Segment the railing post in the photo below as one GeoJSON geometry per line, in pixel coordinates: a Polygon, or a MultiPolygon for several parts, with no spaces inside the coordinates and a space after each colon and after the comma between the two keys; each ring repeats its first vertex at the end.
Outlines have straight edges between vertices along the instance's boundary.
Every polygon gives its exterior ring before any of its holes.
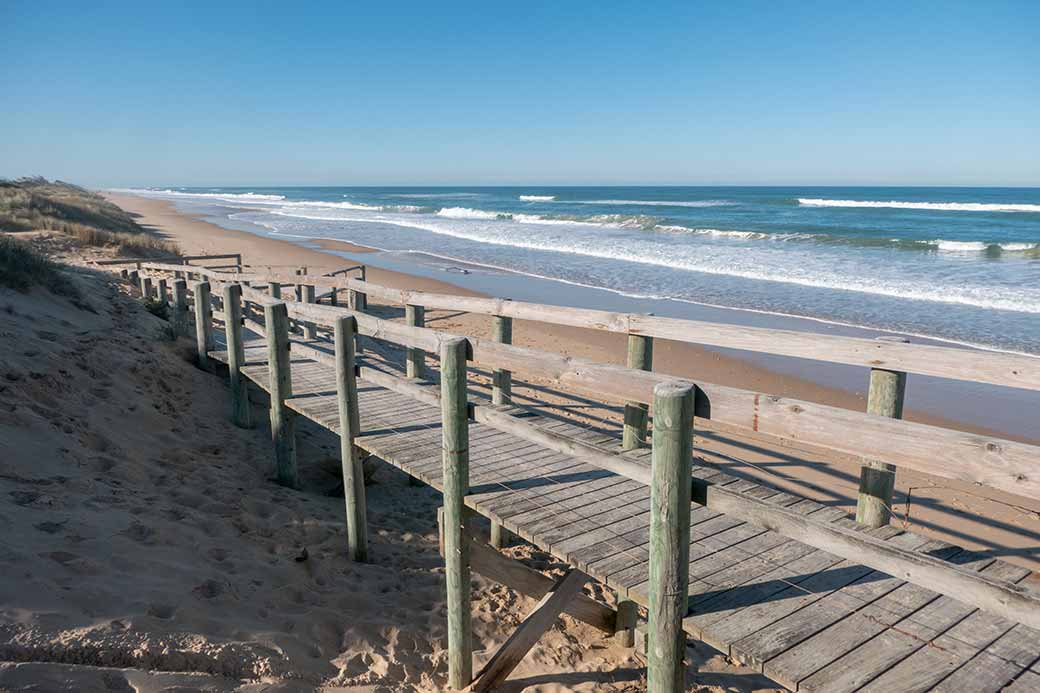
{"type": "Polygon", "coordinates": [[[230,392],[231,392],[231,420],[237,426],[243,428],[252,428],[251,410],[249,401],[247,379],[241,374],[241,369],[245,362],[243,338],[242,316],[242,287],[237,284],[227,284],[223,290],[223,298],[225,314],[225,333],[227,345],[230,392]]]}
{"type": "Polygon", "coordinates": [[[271,434],[275,449],[276,477],[279,484],[294,488],[298,486],[295,431],[295,416],[285,404],[285,400],[292,397],[292,387],[289,333],[289,322],[286,305],[282,303],[264,305],[268,350],[271,434]]]}
{"type": "Polygon", "coordinates": [[[141,275],[140,278],[140,288],[143,300],[147,301],[151,299],[153,294],[153,286],[151,277],[141,275]]]}
{"type": "Polygon", "coordinates": [[[123,281],[128,281],[129,277],[129,270],[125,268],[124,268],[120,270],[120,276],[123,281]]]}
{"type": "MultiPolygon", "coordinates": [[[[366,293],[352,289],[348,289],[348,307],[357,312],[365,312],[367,305],[367,298],[366,293]]],[[[356,344],[355,349],[357,354],[363,353],[363,348],[359,334],[356,339],[356,344]]],[[[362,281],[364,281],[364,268],[362,268],[362,281]]]]}
{"type": "Polygon", "coordinates": [[[213,345],[212,328],[212,311],[210,286],[207,281],[193,283],[197,349],[199,367],[205,369],[209,367],[209,358],[208,353],[213,345]]]}
{"type": "MultiPolygon", "coordinates": [[[[871,460],[862,466],[856,516],[856,521],[872,528],[885,526],[890,523],[896,470],[896,466],[877,460],[871,460]]],[[[867,407],[868,413],[884,417],[902,419],[907,374],[903,372],[871,368],[867,407]]],[[[897,337],[884,337],[880,340],[908,343],[908,339],[897,337]]]]}
{"type": "Polygon", "coordinates": [[[686,636],[681,625],[688,611],[688,597],[692,442],[694,407],[694,386],[680,382],[665,382],[654,387],[654,411],[650,532],[648,693],[671,693],[682,690],[683,663],[686,636]]]}
{"type": "Polygon", "coordinates": [[[136,270],[131,270],[128,274],[129,283],[132,288],[139,289],[140,287],[140,273],[136,270]]]}
{"type": "Polygon", "coordinates": [[[173,323],[175,331],[178,335],[183,335],[187,333],[187,282],[183,279],[175,279],[173,286],[173,323]]]}
{"type": "MultiPolygon", "coordinates": [[[[503,369],[494,369],[492,373],[492,403],[496,405],[506,405],[511,404],[511,371],[503,369]]],[[[494,315],[493,320],[493,338],[497,343],[512,344],[512,317],[494,315]]],[[[489,543],[493,548],[500,549],[509,545],[511,538],[511,533],[492,519],[490,529],[489,543]]]]}
{"type": "MultiPolygon", "coordinates": [[[[409,378],[423,378],[425,367],[425,352],[421,349],[413,347],[407,348],[406,365],[406,376],[409,378]]],[[[405,307],[406,313],[406,323],[411,326],[418,327],[425,327],[425,311],[424,306],[407,304],[405,307]]]]}
{"type": "Polygon", "coordinates": [[[164,278],[160,278],[157,283],[157,298],[160,303],[167,305],[167,295],[168,297],[167,280],[164,278]]]}
{"type": "MultiPolygon", "coordinates": [[[[626,402],[624,409],[624,424],[622,446],[624,450],[633,450],[644,444],[646,438],[648,415],[648,407],[645,403],[635,402],[626,402]]],[[[629,334],[628,338],[626,363],[628,368],[646,371],[652,370],[653,338],[648,336],[629,334]]]]}
{"type": "MultiPolygon", "coordinates": [[[[302,302],[307,303],[315,303],[315,287],[312,285],[302,285],[302,302]]],[[[304,337],[307,339],[317,339],[317,328],[314,322],[304,321],[303,324],[304,337]]]]}
{"type": "MultiPolygon", "coordinates": [[[[492,404],[501,405],[511,404],[511,371],[504,369],[495,369],[492,374],[492,404]]],[[[494,315],[493,320],[493,339],[497,342],[505,344],[512,344],[512,317],[494,315]]]]}
{"type": "Polygon", "coordinates": [[[268,283],[269,294],[272,298],[279,299],[281,298],[281,284],[278,282],[274,282],[272,281],[268,283]]]}
{"type": "Polygon", "coordinates": [[[470,684],[472,677],[472,649],[469,546],[466,537],[468,529],[468,513],[463,502],[469,490],[468,412],[466,366],[469,345],[466,339],[456,337],[442,341],[440,357],[441,381],[443,490],[444,510],[444,547],[446,575],[448,618],[448,686],[460,690],[470,684]]]}
{"type": "Polygon", "coordinates": [[[349,559],[360,562],[367,561],[368,549],[365,486],[361,452],[354,442],[360,431],[354,341],[356,330],[356,319],[352,316],[341,316],[334,322],[334,335],[336,362],[337,400],[338,400],[341,450],[341,462],[343,478],[348,540],[349,559]]]}

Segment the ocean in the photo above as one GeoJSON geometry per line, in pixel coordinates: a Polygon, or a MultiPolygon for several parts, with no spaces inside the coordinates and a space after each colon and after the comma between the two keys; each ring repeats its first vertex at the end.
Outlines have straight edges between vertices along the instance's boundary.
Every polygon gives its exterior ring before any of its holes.
{"type": "Polygon", "coordinates": [[[376,248],[396,256],[436,258],[442,268],[485,267],[611,291],[623,296],[749,310],[912,335],[993,349],[1040,354],[1040,189],[978,188],[784,187],[253,187],[135,189],[130,192],[176,201],[178,208],[224,225],[295,240],[336,239],[376,248]]]}

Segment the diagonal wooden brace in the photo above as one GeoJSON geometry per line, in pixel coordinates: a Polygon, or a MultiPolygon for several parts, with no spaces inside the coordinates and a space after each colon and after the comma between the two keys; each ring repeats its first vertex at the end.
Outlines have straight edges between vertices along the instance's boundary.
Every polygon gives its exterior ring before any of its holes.
{"type": "Polygon", "coordinates": [[[553,624],[564,609],[580,592],[588,576],[577,570],[571,570],[556,582],[524,620],[477,675],[474,682],[468,690],[477,693],[493,690],[504,681],[537,642],[545,631],[553,624]]]}
{"type": "MultiPolygon", "coordinates": [[[[552,589],[554,583],[552,579],[514,559],[495,550],[475,536],[470,535],[470,562],[473,570],[526,596],[539,599],[552,589]]],[[[594,627],[608,635],[615,635],[617,615],[614,609],[583,594],[579,594],[565,605],[564,612],[574,618],[594,627]]],[[[442,523],[442,514],[439,508],[437,522],[442,523]]],[[[440,552],[443,556],[443,544],[440,552]]]]}

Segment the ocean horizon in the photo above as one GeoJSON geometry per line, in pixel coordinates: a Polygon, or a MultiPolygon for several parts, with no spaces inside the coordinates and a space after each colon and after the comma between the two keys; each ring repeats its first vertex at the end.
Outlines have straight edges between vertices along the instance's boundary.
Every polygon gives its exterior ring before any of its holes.
{"type": "Polygon", "coordinates": [[[1040,188],[945,187],[527,186],[505,187],[176,187],[123,189],[123,191],[173,201],[179,209],[222,225],[302,242],[325,239],[350,242],[394,254],[421,254],[461,265],[479,266],[615,292],[624,296],[741,309],[906,334],[984,348],[1040,354],[1040,188]]]}

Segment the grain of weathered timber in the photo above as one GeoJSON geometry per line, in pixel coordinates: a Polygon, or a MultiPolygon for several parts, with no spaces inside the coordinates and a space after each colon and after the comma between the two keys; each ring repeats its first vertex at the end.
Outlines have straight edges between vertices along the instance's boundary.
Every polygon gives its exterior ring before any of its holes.
{"type": "Polygon", "coordinates": [[[685,383],[667,383],[656,386],[654,394],[654,412],[650,539],[649,622],[648,678],[647,689],[649,693],[671,693],[682,689],[683,663],[686,636],[681,624],[687,612],[687,600],[690,528],[689,519],[694,393],[693,385],[685,383]]]}
{"type": "Polygon", "coordinates": [[[213,345],[212,305],[210,295],[210,286],[208,282],[195,282],[193,286],[197,351],[198,365],[202,368],[209,368],[209,358],[208,353],[213,345]]]}
{"type": "Polygon", "coordinates": [[[284,303],[266,304],[264,310],[267,329],[271,433],[275,450],[276,476],[278,483],[294,488],[298,486],[295,431],[295,414],[286,407],[285,401],[293,396],[288,317],[284,303]]]}
{"type": "Polygon", "coordinates": [[[188,315],[187,310],[187,285],[185,279],[175,279],[173,285],[173,323],[175,331],[179,334],[185,334],[187,331],[188,315]]]}
{"type": "MultiPolygon", "coordinates": [[[[421,378],[425,377],[425,364],[426,356],[424,351],[420,349],[412,347],[407,350],[406,359],[406,376],[409,378],[421,378]]],[[[408,325],[421,328],[425,326],[425,311],[422,306],[408,305],[404,307],[406,312],[405,318],[408,325]]]]}
{"type": "MultiPolygon", "coordinates": [[[[508,369],[496,368],[492,374],[492,403],[498,405],[510,404],[512,400],[511,388],[512,382],[512,373],[508,369]]],[[[496,315],[493,318],[493,337],[494,341],[505,344],[512,344],[512,319],[506,316],[496,315]]]]}
{"type": "MultiPolygon", "coordinates": [[[[554,581],[540,572],[491,549],[477,538],[469,534],[471,566],[473,570],[512,589],[535,599],[540,599],[553,587],[554,581]]],[[[614,634],[617,617],[611,608],[583,595],[578,595],[564,607],[564,611],[575,618],[595,627],[607,634],[614,634]]]]}
{"type": "Polygon", "coordinates": [[[361,451],[353,441],[361,434],[359,411],[359,402],[355,372],[355,362],[354,343],[356,323],[352,316],[343,316],[336,321],[334,336],[336,355],[336,379],[341,448],[341,457],[348,535],[348,552],[353,561],[366,561],[368,549],[365,488],[361,451]]]}
{"type": "MultiPolygon", "coordinates": [[[[299,285],[302,293],[302,302],[307,303],[315,303],[315,287],[312,285],[299,285]]],[[[307,321],[303,323],[304,337],[307,339],[317,339],[317,330],[316,325],[312,322],[307,321]]]]}
{"type": "Polygon", "coordinates": [[[231,393],[231,418],[234,425],[244,428],[252,428],[252,412],[249,400],[247,379],[241,374],[241,368],[245,362],[242,319],[241,285],[228,284],[223,287],[223,297],[226,316],[225,325],[225,337],[227,345],[230,395],[231,393]]]}
{"type": "Polygon", "coordinates": [[[616,634],[618,644],[623,647],[634,647],[636,635],[635,629],[639,616],[638,606],[635,601],[619,598],[617,603],[616,626],[616,634]]]}
{"type": "Polygon", "coordinates": [[[800,541],[906,580],[946,594],[955,594],[966,603],[1035,628],[1040,628],[1040,595],[1020,586],[961,569],[933,557],[899,549],[866,533],[847,528],[838,523],[822,524],[784,508],[774,506],[721,488],[707,487],[707,505],[730,515],[795,538],[800,541]]]}
{"type": "MultiPolygon", "coordinates": [[[[861,469],[860,482],[856,517],[857,521],[870,527],[878,527],[888,524],[890,520],[896,470],[896,466],[881,460],[869,460],[861,469]]],[[[902,419],[907,373],[874,368],[870,372],[870,379],[867,408],[868,414],[896,419],[902,419]]]]}
{"type": "Polygon", "coordinates": [[[472,688],[473,692],[495,691],[536,643],[543,633],[550,627],[565,608],[578,594],[589,577],[579,570],[571,570],[557,581],[483,668],[472,688]]]}
{"type": "MultiPolygon", "coordinates": [[[[623,449],[628,450],[640,447],[644,442],[646,437],[648,417],[648,405],[641,402],[626,402],[624,409],[624,424],[622,444],[623,449]]],[[[628,335],[626,364],[628,368],[645,371],[652,371],[653,338],[640,335],[628,335]]]]}
{"type": "Polygon", "coordinates": [[[469,491],[469,450],[466,364],[469,345],[465,339],[457,338],[443,342],[440,353],[441,377],[442,448],[445,531],[444,539],[448,617],[448,638],[449,686],[460,689],[468,685],[472,677],[472,635],[471,626],[469,544],[466,540],[469,520],[465,505],[465,497],[469,491]]]}

